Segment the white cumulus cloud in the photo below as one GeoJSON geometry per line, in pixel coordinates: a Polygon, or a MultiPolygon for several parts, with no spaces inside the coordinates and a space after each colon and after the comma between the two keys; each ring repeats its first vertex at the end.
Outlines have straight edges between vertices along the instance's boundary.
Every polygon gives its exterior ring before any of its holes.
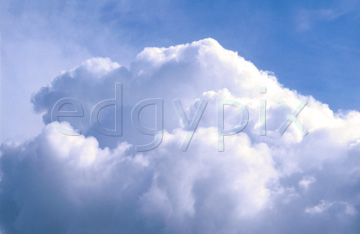
{"type": "MultiPolygon", "coordinates": [[[[265,233],[355,233],[359,228],[358,222],[360,167],[360,113],[356,111],[334,113],[326,104],[283,87],[272,73],[259,70],[235,52],[224,49],[218,42],[210,38],[191,43],[164,48],[145,48],[127,68],[107,58],[92,58],[76,68],[62,73],[49,84],[40,89],[31,99],[35,110],[41,114],[46,125],[40,134],[25,142],[4,142],[1,146],[0,166],[1,170],[0,191],[0,227],[4,233],[265,233]],[[147,98],[162,98],[164,103],[164,133],[162,142],[156,149],[146,152],[136,152],[135,145],[150,143],[154,137],[139,133],[131,123],[131,110],[136,103],[147,98]],[[115,82],[123,84],[122,100],[123,104],[122,117],[123,135],[117,137],[100,135],[91,123],[90,114],[93,107],[101,101],[115,98],[115,82]],[[249,121],[243,132],[224,138],[225,152],[218,152],[218,114],[217,103],[218,99],[233,99],[246,106],[249,114],[249,121]],[[186,152],[179,150],[187,134],[173,104],[173,99],[179,99],[190,122],[202,99],[208,102],[197,129],[186,152]],[[61,123],[51,121],[51,111],[57,101],[68,96],[81,102],[84,112],[84,117],[64,117],[61,123]],[[288,117],[288,109],[293,111],[303,102],[308,103],[297,116],[299,123],[309,132],[305,136],[293,122],[282,135],[277,130],[288,117]],[[267,100],[266,120],[267,136],[260,136],[259,111],[260,100],[267,100]],[[70,131],[81,130],[81,136],[67,136],[58,131],[59,126],[70,131]],[[266,87],[266,93],[259,93],[260,87],[266,87]]],[[[115,123],[114,110],[107,106],[98,115],[103,127],[113,128],[115,123]]],[[[225,111],[225,129],[232,128],[239,122],[239,110],[229,106],[225,111]]],[[[153,111],[150,107],[144,109],[140,118],[143,124],[151,128],[155,120],[153,111]]]]}

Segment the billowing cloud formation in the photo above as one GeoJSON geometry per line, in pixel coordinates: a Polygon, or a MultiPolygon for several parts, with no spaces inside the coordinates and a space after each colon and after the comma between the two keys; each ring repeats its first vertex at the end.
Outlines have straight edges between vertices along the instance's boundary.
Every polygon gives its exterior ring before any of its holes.
{"type": "MultiPolygon", "coordinates": [[[[41,89],[32,99],[36,111],[43,114],[43,119],[46,126],[39,135],[23,143],[6,142],[1,145],[0,219],[2,230],[6,233],[265,233],[355,233],[359,230],[360,178],[360,113],[355,111],[333,113],[327,105],[283,87],[271,73],[258,70],[254,65],[236,54],[223,48],[213,38],[167,48],[145,48],[128,68],[104,58],[93,58],[70,71],[62,73],[49,85],[41,89]],[[149,143],[154,137],[139,133],[130,122],[131,110],[136,103],[147,98],[162,98],[164,102],[164,134],[162,143],[154,150],[146,152],[136,152],[133,146],[149,143]],[[115,82],[123,83],[123,133],[122,137],[104,136],[96,131],[90,120],[90,114],[93,107],[101,101],[115,97],[115,82]],[[238,101],[248,108],[250,122],[240,134],[225,137],[225,152],[218,152],[218,122],[217,103],[218,99],[230,99],[238,101]],[[181,151],[180,147],[187,134],[171,101],[176,98],[180,100],[188,119],[192,119],[201,100],[209,101],[187,151],[181,151]],[[84,117],[64,117],[65,123],[52,122],[51,113],[54,104],[60,99],[67,97],[76,98],[84,108],[84,117]],[[305,136],[293,122],[281,137],[278,130],[288,116],[288,109],[294,110],[305,101],[307,106],[297,115],[300,124],[310,133],[305,136]],[[267,136],[260,135],[259,112],[260,100],[266,100],[267,136]],[[59,126],[66,130],[80,129],[82,136],[68,136],[59,132],[59,126]]],[[[239,110],[230,106],[225,112],[225,129],[233,128],[239,121],[239,110]]],[[[104,127],[113,128],[115,120],[113,108],[107,107],[100,112],[99,119],[104,127]]],[[[149,107],[144,109],[140,117],[144,125],[154,126],[154,110],[149,107]]]]}

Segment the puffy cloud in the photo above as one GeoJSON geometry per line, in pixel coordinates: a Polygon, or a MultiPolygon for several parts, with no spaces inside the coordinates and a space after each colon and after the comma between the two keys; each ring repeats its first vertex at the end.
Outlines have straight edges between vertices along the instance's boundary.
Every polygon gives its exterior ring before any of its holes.
{"type": "MultiPolygon", "coordinates": [[[[216,136],[216,129],[199,129],[200,139],[195,140],[193,154],[184,153],[178,150],[179,141],[175,135],[166,134],[163,147],[145,154],[130,155],[128,151],[130,146],[124,142],[113,149],[99,149],[97,140],[92,137],[70,137],[59,133],[54,124],[49,124],[38,137],[20,146],[4,144],[1,162],[3,176],[1,182],[2,192],[1,201],[3,226],[7,232],[24,232],[35,233],[42,232],[61,233],[65,232],[76,233],[96,233],[104,231],[111,233],[168,232],[182,233],[190,230],[206,231],[209,221],[226,222],[231,226],[225,225],[215,226],[207,231],[214,232],[220,231],[235,232],[236,224],[242,217],[252,216],[267,206],[271,193],[266,184],[271,180],[277,178],[277,173],[274,169],[269,151],[266,145],[252,145],[245,134],[239,135],[231,145],[233,149],[229,149],[229,154],[219,157],[216,151],[209,149],[214,142],[209,142],[207,138],[216,136]]],[[[185,132],[180,132],[176,135],[184,136],[185,132]]]]}
{"type": "MultiPolygon", "coordinates": [[[[197,42],[165,48],[145,48],[127,68],[105,58],[94,58],[71,70],[61,74],[32,97],[35,110],[42,114],[46,127],[39,135],[22,143],[6,142],[1,145],[0,217],[1,227],[7,233],[248,233],[319,233],[323,229],[329,233],[353,233],[359,228],[358,223],[360,166],[358,157],[360,149],[360,113],[356,111],[334,113],[326,104],[283,87],[272,73],[261,71],[236,53],[223,48],[214,39],[205,39],[197,42]],[[154,138],[140,133],[131,125],[131,110],[136,103],[147,98],[164,98],[164,134],[162,143],[154,150],[146,152],[135,152],[134,145],[149,143],[154,138]],[[115,82],[123,83],[122,101],[123,105],[123,135],[119,137],[106,136],[98,133],[90,121],[91,110],[99,101],[115,98],[115,82]],[[238,101],[247,107],[250,119],[246,127],[240,134],[225,137],[225,152],[218,152],[217,103],[218,99],[230,99],[238,101]],[[187,135],[172,102],[175,98],[179,99],[189,121],[193,118],[202,99],[208,102],[187,152],[180,151],[180,147],[187,135]],[[81,103],[84,111],[84,117],[63,117],[60,123],[51,121],[51,112],[55,103],[65,97],[75,98],[81,103]],[[288,116],[289,110],[295,111],[304,100],[308,103],[297,116],[298,120],[309,133],[305,137],[293,122],[281,136],[278,130],[288,116]],[[260,100],[266,100],[267,136],[260,136],[259,111],[260,100]],[[67,136],[58,131],[59,126],[70,131],[80,128],[82,136],[67,136]]],[[[115,121],[114,108],[106,107],[99,113],[99,119],[103,127],[113,128],[115,121]]],[[[225,110],[225,128],[229,129],[239,123],[239,110],[228,106],[225,110]]],[[[149,127],[153,126],[155,120],[153,111],[150,107],[144,109],[140,117],[141,123],[149,127]]],[[[63,106],[70,111],[72,106],[63,106]]]]}
{"type": "Polygon", "coordinates": [[[314,183],[315,181],[316,183],[316,178],[309,176],[311,177],[304,177],[299,183],[299,187],[305,190],[308,190],[310,185],[314,183]]]}

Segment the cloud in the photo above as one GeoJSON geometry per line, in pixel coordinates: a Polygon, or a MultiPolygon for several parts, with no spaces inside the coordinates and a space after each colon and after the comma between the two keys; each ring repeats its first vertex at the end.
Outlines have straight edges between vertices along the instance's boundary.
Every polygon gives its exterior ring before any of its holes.
{"type": "Polygon", "coordinates": [[[315,9],[309,9],[301,8],[303,9],[298,9],[295,15],[295,22],[298,32],[305,32],[310,30],[316,25],[325,22],[325,23],[333,21],[338,19],[343,16],[347,14],[354,13],[358,8],[358,0],[347,0],[345,1],[337,2],[332,6],[327,8],[315,9]]]}
{"type": "Polygon", "coordinates": [[[344,213],[345,213],[349,215],[354,215],[356,212],[354,208],[347,203],[345,202],[329,202],[322,200],[319,204],[313,207],[308,208],[304,211],[307,213],[314,214],[320,214],[329,210],[333,208],[336,209],[342,209],[344,213]]]}
{"type": "Polygon", "coordinates": [[[316,178],[309,176],[311,177],[304,177],[299,183],[299,187],[305,190],[308,190],[310,185],[314,183],[315,181],[316,183],[316,178]]]}
{"type": "MultiPolygon", "coordinates": [[[[329,232],[354,233],[359,227],[357,223],[360,200],[358,195],[360,136],[360,113],[355,111],[334,113],[326,104],[283,87],[272,73],[259,70],[235,52],[224,49],[218,42],[212,39],[206,39],[196,42],[164,48],[145,48],[127,68],[107,58],[94,58],[86,61],[81,65],[60,75],[33,95],[32,102],[36,111],[41,113],[46,126],[39,135],[24,142],[4,142],[1,147],[0,216],[1,227],[5,233],[238,233],[310,233],[329,232]],[[131,110],[138,102],[148,98],[162,98],[164,103],[164,131],[163,140],[157,149],[146,152],[136,152],[135,145],[150,143],[154,137],[139,133],[131,122],[131,110]],[[123,133],[121,137],[112,137],[99,134],[90,120],[91,110],[99,101],[115,99],[115,82],[122,82],[123,122],[123,133]],[[249,122],[242,133],[224,137],[225,152],[217,152],[218,137],[217,104],[218,99],[230,99],[238,101],[248,108],[249,122]],[[176,98],[180,100],[188,120],[193,118],[201,99],[208,103],[186,153],[179,149],[187,134],[172,102],[176,98]],[[59,99],[68,97],[75,98],[81,103],[84,111],[83,117],[63,117],[60,123],[51,121],[51,112],[54,105],[59,99]],[[281,136],[278,130],[288,116],[288,109],[295,110],[303,100],[308,103],[297,117],[301,125],[310,133],[305,136],[293,122],[281,136]],[[259,111],[260,100],[266,100],[267,136],[260,136],[259,111]],[[81,136],[67,136],[58,131],[59,126],[70,131],[81,130],[81,136]],[[260,87],[266,86],[266,93],[259,92],[260,87]]],[[[103,127],[113,128],[115,122],[114,109],[106,106],[98,116],[103,127]]],[[[239,110],[229,106],[225,111],[225,129],[232,128],[239,122],[239,110]]],[[[155,119],[151,107],[143,109],[141,123],[148,127],[153,126],[155,119]]]]}

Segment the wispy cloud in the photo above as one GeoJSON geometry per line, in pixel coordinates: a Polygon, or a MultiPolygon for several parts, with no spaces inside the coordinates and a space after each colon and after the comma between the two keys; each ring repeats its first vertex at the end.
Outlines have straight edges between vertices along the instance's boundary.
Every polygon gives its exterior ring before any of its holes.
{"type": "Polygon", "coordinates": [[[305,32],[310,30],[316,25],[323,22],[330,22],[336,20],[341,17],[347,14],[358,10],[359,8],[357,0],[352,1],[345,1],[337,4],[336,6],[328,8],[314,9],[302,8],[297,10],[294,20],[295,20],[296,29],[300,32],[305,32]]]}

